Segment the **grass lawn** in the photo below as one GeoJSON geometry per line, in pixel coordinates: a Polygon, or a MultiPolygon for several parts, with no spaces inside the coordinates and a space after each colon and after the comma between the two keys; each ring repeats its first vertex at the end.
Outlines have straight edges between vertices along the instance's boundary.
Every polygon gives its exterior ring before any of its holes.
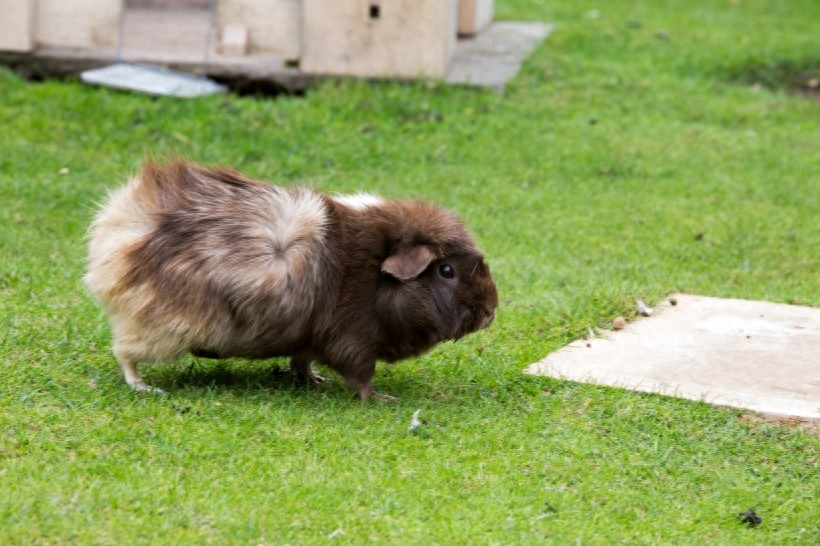
{"type": "Polygon", "coordinates": [[[578,1],[497,0],[498,18],[556,22],[557,28],[503,93],[441,85],[349,82],[320,85],[302,97],[221,97],[187,101],[138,96],[63,82],[28,83],[0,68],[0,543],[5,544],[709,544],[820,544],[818,500],[820,439],[800,428],[744,420],[742,412],[659,396],[521,375],[523,367],[620,314],[629,313],[636,296],[652,303],[673,291],[820,305],[820,102],[789,91],[820,74],[820,4],[816,0],[578,1]],[[181,154],[207,164],[226,163],[269,182],[312,186],[331,192],[371,191],[394,197],[419,196],[459,211],[489,257],[502,300],[493,328],[395,366],[379,366],[374,387],[400,398],[395,404],[359,403],[336,376],[318,390],[303,389],[287,375],[285,362],[206,361],[188,357],[176,366],[141,368],[147,382],[169,391],[168,397],[134,394],[122,380],[111,354],[108,322],[81,285],[85,255],[84,233],[97,203],[150,155],[181,154]],[[754,507],[764,522],[753,529],[740,523],[736,514],[754,507]],[[427,424],[408,434],[411,413],[418,408],[427,424]]]}

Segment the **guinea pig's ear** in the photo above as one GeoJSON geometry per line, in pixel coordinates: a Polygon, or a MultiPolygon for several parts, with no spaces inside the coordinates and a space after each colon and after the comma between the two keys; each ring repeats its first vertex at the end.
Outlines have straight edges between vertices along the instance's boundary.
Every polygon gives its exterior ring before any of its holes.
{"type": "Polygon", "coordinates": [[[414,278],[421,274],[435,258],[435,254],[430,247],[422,245],[416,245],[400,249],[382,262],[381,271],[389,274],[399,280],[406,281],[414,278]]]}

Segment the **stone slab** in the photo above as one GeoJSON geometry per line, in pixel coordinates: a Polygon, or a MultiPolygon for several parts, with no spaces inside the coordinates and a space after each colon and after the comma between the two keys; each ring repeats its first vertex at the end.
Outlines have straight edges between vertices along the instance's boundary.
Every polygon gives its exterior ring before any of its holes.
{"type": "Polygon", "coordinates": [[[208,79],[149,65],[127,64],[115,64],[107,67],[81,72],[82,81],[91,84],[155,95],[160,95],[189,98],[212,94],[225,93],[227,88],[208,79]]]}
{"type": "Polygon", "coordinates": [[[609,333],[604,337],[576,341],[525,369],[525,373],[548,376],[656,393],[772,414],[812,419],[820,419],[820,309],[802,306],[677,294],[658,305],[651,317],[639,318],[622,330],[609,333]],[[678,305],[669,303],[673,297],[678,305]]]}
{"type": "Polygon", "coordinates": [[[445,79],[447,83],[479,86],[502,90],[510,79],[516,76],[522,64],[537,46],[546,39],[553,29],[553,24],[530,22],[493,22],[482,32],[473,38],[458,39],[453,57],[445,79]]]}

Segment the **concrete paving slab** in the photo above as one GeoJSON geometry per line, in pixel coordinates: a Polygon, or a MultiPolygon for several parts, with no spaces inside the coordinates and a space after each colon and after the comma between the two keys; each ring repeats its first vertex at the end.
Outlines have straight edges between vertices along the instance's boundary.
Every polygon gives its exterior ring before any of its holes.
{"type": "Polygon", "coordinates": [[[107,67],[81,72],[81,80],[86,83],[120,89],[140,92],[153,95],[162,95],[187,98],[227,92],[227,87],[208,79],[149,65],[118,63],[107,67]]]}
{"type": "Polygon", "coordinates": [[[473,38],[465,38],[457,41],[455,52],[445,79],[446,83],[489,87],[502,91],[507,82],[517,74],[523,62],[531,53],[553,30],[553,25],[545,23],[521,22],[492,22],[488,28],[473,38]]]}
{"type": "Polygon", "coordinates": [[[779,415],[820,420],[820,309],[793,305],[677,294],[656,307],[652,316],[638,319],[622,330],[610,332],[604,337],[576,341],[527,368],[524,373],[549,376],[662,394],[779,415]]]}

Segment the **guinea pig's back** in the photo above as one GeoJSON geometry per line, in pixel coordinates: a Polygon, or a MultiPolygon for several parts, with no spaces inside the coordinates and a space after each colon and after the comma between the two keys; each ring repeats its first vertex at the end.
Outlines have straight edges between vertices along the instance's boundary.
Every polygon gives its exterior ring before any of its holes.
{"type": "Polygon", "coordinates": [[[228,356],[252,356],[261,351],[277,352],[276,343],[283,348],[306,335],[317,301],[327,289],[328,232],[329,216],[323,196],[310,190],[281,188],[256,182],[227,169],[205,169],[178,161],[166,166],[148,165],[141,174],[112,195],[92,225],[87,283],[111,316],[113,326],[125,337],[151,338],[151,346],[173,346],[176,352],[197,349],[228,356]]]}

